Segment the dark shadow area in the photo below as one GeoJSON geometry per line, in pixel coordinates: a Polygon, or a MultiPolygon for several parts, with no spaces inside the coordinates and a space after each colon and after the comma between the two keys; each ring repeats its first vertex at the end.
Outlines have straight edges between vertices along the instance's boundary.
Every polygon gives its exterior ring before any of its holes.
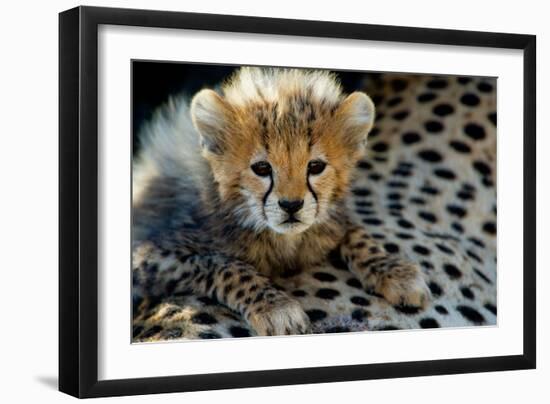
{"type": "MultiPolygon", "coordinates": [[[[167,101],[170,96],[182,94],[191,97],[203,88],[212,88],[219,85],[241,66],[169,62],[143,61],[132,61],[132,93],[133,111],[132,115],[133,133],[133,150],[135,155],[139,148],[139,140],[138,135],[140,126],[151,118],[155,109],[167,101]]],[[[373,73],[363,72],[333,71],[338,77],[345,92],[350,93],[358,89],[361,82],[367,75],[373,73]]]]}

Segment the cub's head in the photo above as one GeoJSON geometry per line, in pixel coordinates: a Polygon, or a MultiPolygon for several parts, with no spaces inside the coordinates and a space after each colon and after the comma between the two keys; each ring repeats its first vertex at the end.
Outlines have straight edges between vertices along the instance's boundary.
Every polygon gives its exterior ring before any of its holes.
{"type": "Polygon", "coordinates": [[[218,189],[222,203],[231,206],[241,225],[260,231],[268,229],[278,233],[291,235],[301,233],[313,225],[327,220],[347,191],[351,175],[358,159],[364,154],[367,135],[374,122],[374,105],[366,94],[359,92],[344,96],[335,77],[327,72],[281,69],[241,68],[222,88],[221,95],[211,90],[203,90],[194,97],[191,108],[193,123],[200,134],[203,154],[210,164],[218,189]]]}

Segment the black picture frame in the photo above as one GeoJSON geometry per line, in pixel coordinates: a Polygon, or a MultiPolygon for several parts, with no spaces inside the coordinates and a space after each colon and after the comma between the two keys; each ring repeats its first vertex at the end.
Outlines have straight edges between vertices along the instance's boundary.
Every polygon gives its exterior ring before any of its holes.
{"type": "Polygon", "coordinates": [[[536,365],[536,168],[536,124],[536,36],[527,35],[328,22],[143,10],[84,7],[76,7],[59,15],[59,257],[59,390],[77,397],[96,397],[314,383],[525,369],[533,369],[536,365]],[[413,43],[518,49],[523,51],[524,65],[523,123],[524,161],[523,306],[523,355],[508,356],[290,369],[98,381],[98,176],[98,54],[98,28],[100,24],[234,32],[413,43]]]}

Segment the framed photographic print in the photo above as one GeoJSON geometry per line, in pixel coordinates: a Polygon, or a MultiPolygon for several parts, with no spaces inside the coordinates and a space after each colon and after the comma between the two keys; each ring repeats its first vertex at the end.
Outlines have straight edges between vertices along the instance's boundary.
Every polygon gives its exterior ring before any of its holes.
{"type": "Polygon", "coordinates": [[[60,372],[59,389],[78,398],[535,368],[535,36],[157,11],[80,7],[60,13],[60,372]]]}

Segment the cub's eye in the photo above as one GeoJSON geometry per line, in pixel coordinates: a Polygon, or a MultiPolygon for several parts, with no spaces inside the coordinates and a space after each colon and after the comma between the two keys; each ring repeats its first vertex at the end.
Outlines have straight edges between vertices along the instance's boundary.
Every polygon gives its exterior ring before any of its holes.
{"type": "Polygon", "coordinates": [[[271,165],[267,162],[265,161],[261,161],[251,165],[251,168],[253,172],[257,175],[261,177],[265,177],[271,175],[272,171],[271,165]]]}
{"type": "Polygon", "coordinates": [[[323,172],[326,166],[326,163],[320,160],[314,160],[309,162],[308,167],[308,174],[315,175],[317,175],[323,172]]]}

